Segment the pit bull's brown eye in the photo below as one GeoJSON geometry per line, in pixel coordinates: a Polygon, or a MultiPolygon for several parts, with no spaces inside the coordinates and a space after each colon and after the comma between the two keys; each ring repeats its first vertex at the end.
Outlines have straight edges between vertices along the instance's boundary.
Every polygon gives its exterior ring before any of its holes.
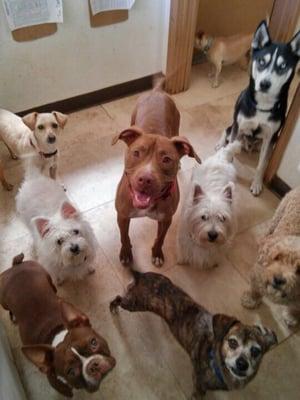
{"type": "Polygon", "coordinates": [[[164,156],[162,161],[164,162],[162,163],[170,163],[172,161],[170,157],[166,156],[164,156]]]}
{"type": "Polygon", "coordinates": [[[70,377],[75,377],[76,376],[76,372],[74,368],[69,368],[67,371],[67,375],[70,377]]]}
{"type": "Polygon", "coordinates": [[[91,338],[90,344],[93,349],[94,349],[98,346],[98,342],[97,339],[93,338],[92,340],[91,338]]]}
{"type": "Polygon", "coordinates": [[[44,128],[44,125],[40,124],[39,126],[38,124],[38,129],[41,130],[45,129],[44,128]]]}
{"type": "Polygon", "coordinates": [[[52,127],[53,129],[57,129],[58,128],[58,124],[56,123],[52,123],[52,127]]]}
{"type": "Polygon", "coordinates": [[[235,349],[238,347],[238,343],[236,339],[229,339],[228,342],[230,348],[234,350],[235,349]]]}
{"type": "Polygon", "coordinates": [[[250,353],[251,351],[251,355],[253,358],[257,358],[261,353],[261,349],[257,347],[251,347],[250,353]]]}
{"type": "Polygon", "coordinates": [[[61,238],[59,238],[56,242],[60,247],[62,245],[64,240],[61,238]]]}
{"type": "Polygon", "coordinates": [[[139,157],[140,154],[138,150],[135,150],[133,153],[133,154],[135,157],[139,157]]]}

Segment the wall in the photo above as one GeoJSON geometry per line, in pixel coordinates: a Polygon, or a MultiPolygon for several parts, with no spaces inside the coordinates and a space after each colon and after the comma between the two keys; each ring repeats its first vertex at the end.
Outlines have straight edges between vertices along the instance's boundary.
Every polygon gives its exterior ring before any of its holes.
{"type": "Polygon", "coordinates": [[[226,36],[242,32],[246,33],[250,33],[254,31],[261,20],[265,19],[267,15],[270,16],[273,4],[273,0],[209,0],[200,0],[197,28],[214,36],[226,36]]]}
{"type": "Polygon", "coordinates": [[[118,24],[95,28],[90,27],[88,8],[88,0],[63,0],[64,23],[58,25],[58,31],[53,35],[33,41],[20,43],[13,40],[5,18],[2,3],[0,3],[0,107],[9,109],[15,112],[94,91],[161,71],[165,65],[167,36],[168,31],[167,26],[169,11],[169,0],[136,0],[135,4],[129,14],[129,19],[118,24]]]}
{"type": "Polygon", "coordinates": [[[279,177],[292,188],[300,185],[300,119],[298,119],[297,123],[294,130],[291,138],[286,149],[282,160],[277,173],[278,177],[279,177]]]}

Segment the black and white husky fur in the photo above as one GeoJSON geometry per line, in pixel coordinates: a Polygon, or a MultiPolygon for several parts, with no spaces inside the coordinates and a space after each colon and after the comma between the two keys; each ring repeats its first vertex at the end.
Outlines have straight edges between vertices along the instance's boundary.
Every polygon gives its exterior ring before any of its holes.
{"type": "Polygon", "coordinates": [[[256,196],[260,194],[262,190],[264,173],[274,144],[285,119],[287,107],[288,91],[295,72],[296,67],[300,57],[300,30],[289,43],[276,43],[272,42],[268,31],[267,23],[263,20],[258,27],[254,35],[252,43],[252,61],[250,81],[249,85],[240,95],[236,103],[233,118],[233,124],[224,131],[220,140],[217,145],[217,149],[237,139],[241,140],[244,149],[247,151],[251,150],[259,145],[260,151],[258,164],[250,190],[252,194],[256,196]]]}

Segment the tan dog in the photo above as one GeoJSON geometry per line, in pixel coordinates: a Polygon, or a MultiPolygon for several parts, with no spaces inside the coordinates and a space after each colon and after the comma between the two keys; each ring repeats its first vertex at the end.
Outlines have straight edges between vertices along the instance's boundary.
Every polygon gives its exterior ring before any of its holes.
{"type": "MultiPolygon", "coordinates": [[[[22,118],[11,112],[6,110],[0,109],[0,141],[3,141],[9,151],[12,158],[16,160],[19,156],[30,155],[34,156],[35,161],[40,166],[43,171],[48,171],[51,178],[56,179],[58,151],[57,144],[57,136],[64,127],[67,121],[67,116],[59,112],[54,111],[51,113],[39,113],[35,112],[28,114],[22,118]]],[[[6,181],[4,174],[3,168],[0,160],[0,180],[3,186],[7,190],[12,190],[13,186],[6,181]]]]}
{"type": "Polygon", "coordinates": [[[215,88],[219,86],[219,78],[223,65],[228,65],[240,62],[241,67],[246,69],[249,62],[249,57],[248,55],[250,51],[253,34],[238,34],[226,37],[216,37],[214,38],[200,31],[195,36],[194,48],[201,50],[206,54],[209,61],[213,64],[215,71],[212,70],[209,76],[213,78],[212,87],[215,88]]]}
{"type": "Polygon", "coordinates": [[[164,261],[162,247],[165,236],[171,224],[173,215],[177,208],[179,200],[179,190],[177,180],[177,174],[180,158],[185,155],[193,157],[200,163],[199,159],[192,146],[186,138],[178,136],[179,130],[180,115],[173,100],[167,94],[161,90],[162,81],[153,91],[140,97],[134,110],[131,121],[132,126],[122,132],[113,140],[113,145],[119,140],[124,141],[128,147],[125,158],[125,170],[118,186],[115,205],[118,215],[118,224],[120,229],[122,246],[120,254],[120,262],[127,265],[133,260],[130,239],[128,234],[130,219],[138,217],[147,216],[158,221],[158,234],[152,250],[152,261],[154,265],[161,266],[164,261]]]}
{"type": "Polygon", "coordinates": [[[243,306],[247,308],[255,308],[260,304],[263,296],[267,296],[272,302],[287,306],[284,312],[284,320],[288,326],[294,326],[299,322],[300,318],[300,186],[287,194],[281,202],[274,216],[267,234],[259,249],[259,253],[257,261],[251,274],[250,289],[243,294],[242,301],[243,306]]]}

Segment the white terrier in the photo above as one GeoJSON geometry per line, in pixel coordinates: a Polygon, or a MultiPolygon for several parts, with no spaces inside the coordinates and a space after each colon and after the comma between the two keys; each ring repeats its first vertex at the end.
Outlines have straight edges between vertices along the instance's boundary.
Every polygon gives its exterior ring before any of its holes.
{"type": "Polygon", "coordinates": [[[34,167],[25,174],[25,180],[20,189],[16,198],[17,210],[33,236],[36,254],[39,262],[46,268],[57,284],[61,285],[67,279],[74,280],[81,279],[85,276],[94,272],[94,268],[96,257],[97,242],[92,229],[88,222],[83,219],[80,213],[70,202],[60,184],[53,180],[41,174],[39,170],[34,167]]]}
{"type": "MultiPolygon", "coordinates": [[[[8,149],[11,156],[14,160],[15,158],[27,156],[44,172],[48,172],[51,178],[56,179],[57,164],[58,156],[58,148],[57,137],[61,129],[63,129],[67,121],[67,116],[59,112],[54,111],[51,113],[39,113],[35,112],[28,114],[22,118],[7,110],[0,109],[0,141],[3,141],[8,149]]],[[[0,162],[0,179],[3,186],[6,190],[12,190],[13,186],[7,182],[4,176],[3,168],[0,162]]]]}
{"type": "Polygon", "coordinates": [[[179,224],[177,241],[178,263],[196,265],[205,268],[217,266],[221,259],[225,248],[234,235],[236,228],[233,195],[236,178],[236,170],[233,164],[233,156],[241,150],[241,143],[235,142],[221,149],[202,164],[194,168],[190,186],[187,195],[186,200],[183,205],[179,224]]]}

